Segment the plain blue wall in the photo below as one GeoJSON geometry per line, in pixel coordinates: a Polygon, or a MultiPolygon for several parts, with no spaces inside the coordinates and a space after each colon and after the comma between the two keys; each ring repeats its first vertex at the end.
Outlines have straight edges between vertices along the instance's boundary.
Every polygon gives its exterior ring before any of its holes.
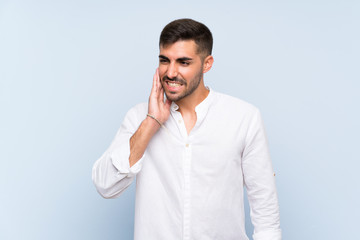
{"type": "MultiPolygon", "coordinates": [[[[216,1],[177,1],[137,1],[133,3],[110,0],[87,1],[83,0],[50,1],[0,0],[0,226],[0,239],[53,240],[64,239],[129,240],[133,237],[134,184],[117,200],[105,200],[98,195],[91,181],[91,166],[110,144],[127,110],[136,103],[147,101],[158,58],[158,36],[164,25],[177,18],[190,17],[203,22],[213,31],[215,66],[205,77],[205,82],[215,90],[239,97],[256,105],[262,112],[268,134],[273,162],[276,173],[281,213],[281,221],[284,239],[298,240],[311,239],[354,239],[358,234],[360,207],[359,146],[360,60],[359,1],[216,1]]],[[[247,220],[247,231],[251,233],[251,222],[247,220]]]]}

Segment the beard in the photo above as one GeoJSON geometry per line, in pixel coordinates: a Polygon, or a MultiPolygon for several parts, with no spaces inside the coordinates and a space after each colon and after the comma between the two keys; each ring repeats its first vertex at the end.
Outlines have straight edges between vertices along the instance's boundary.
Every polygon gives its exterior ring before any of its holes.
{"type": "Polygon", "coordinates": [[[164,89],[165,89],[164,85],[166,84],[165,81],[168,80],[174,81],[178,83],[183,84],[185,87],[185,91],[180,93],[178,94],[180,95],[173,95],[177,93],[175,92],[171,92],[171,91],[168,93],[165,91],[166,98],[171,101],[173,101],[175,102],[180,100],[190,95],[198,88],[203,77],[203,75],[202,68],[195,76],[194,78],[189,81],[189,83],[187,83],[184,79],[176,77],[171,79],[166,75],[163,77],[161,83],[164,89]]]}

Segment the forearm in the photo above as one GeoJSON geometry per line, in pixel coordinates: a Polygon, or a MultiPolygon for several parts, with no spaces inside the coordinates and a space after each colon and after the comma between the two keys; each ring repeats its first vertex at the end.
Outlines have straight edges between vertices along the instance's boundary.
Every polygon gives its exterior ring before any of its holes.
{"type": "Polygon", "coordinates": [[[170,114],[170,109],[171,101],[168,100],[164,101],[164,92],[161,85],[157,70],[153,80],[153,87],[149,98],[149,102],[146,107],[142,104],[134,107],[127,113],[123,122],[113,142],[109,148],[98,161],[94,164],[93,171],[93,180],[100,194],[107,198],[111,198],[119,196],[123,190],[129,186],[141,169],[143,156],[148,145],[151,139],[159,129],[161,124],[149,117],[144,118],[147,112],[157,119],[161,123],[165,123],[170,114]]]}
{"type": "Polygon", "coordinates": [[[142,121],[146,115],[147,109],[146,104],[139,104],[128,111],[110,146],[100,158],[94,164],[92,175],[93,181],[99,193],[106,198],[114,198],[120,195],[131,183],[140,170],[142,165],[140,161],[135,165],[131,167],[129,163],[130,149],[130,140],[140,126],[142,121]]]}
{"type": "Polygon", "coordinates": [[[281,240],[280,220],[278,200],[275,183],[275,176],[272,165],[266,136],[261,116],[257,109],[253,114],[252,120],[248,128],[245,148],[243,154],[242,163],[244,182],[247,189],[248,198],[251,211],[251,217],[254,228],[254,240],[281,240]]]}
{"type": "MultiPolygon", "coordinates": [[[[116,157],[115,155],[112,155],[110,151],[106,151],[100,159],[97,160],[93,167],[92,172],[92,179],[94,183],[99,194],[105,198],[115,198],[119,196],[132,182],[134,178],[132,174],[124,168],[125,172],[121,172],[114,166],[113,162],[116,157]]],[[[120,159],[116,159],[116,161],[120,162],[120,159]]]]}
{"type": "Polygon", "coordinates": [[[159,130],[160,126],[155,120],[150,118],[151,117],[147,117],[141,124],[138,129],[130,139],[130,150],[129,163],[131,168],[143,155],[149,143],[149,142],[155,133],[159,130]]]}

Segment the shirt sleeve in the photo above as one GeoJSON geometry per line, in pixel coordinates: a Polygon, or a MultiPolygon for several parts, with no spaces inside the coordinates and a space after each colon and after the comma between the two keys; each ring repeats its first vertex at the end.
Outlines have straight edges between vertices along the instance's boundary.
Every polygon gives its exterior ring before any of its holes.
{"type": "Polygon", "coordinates": [[[92,179],[99,194],[106,198],[116,198],[132,183],[136,175],[141,169],[142,164],[145,154],[142,157],[138,162],[131,167],[129,162],[130,150],[130,139],[137,129],[142,121],[136,108],[132,108],[126,115],[124,120],[113,141],[110,146],[106,151],[95,163],[92,170],[92,179]]]}
{"type": "Polygon", "coordinates": [[[267,140],[260,112],[256,109],[250,120],[248,131],[246,137],[246,142],[244,150],[242,163],[245,186],[247,190],[250,208],[250,214],[254,229],[253,240],[281,240],[281,235],[279,209],[278,200],[275,183],[275,174],[274,174],[270,157],[267,140]]]}

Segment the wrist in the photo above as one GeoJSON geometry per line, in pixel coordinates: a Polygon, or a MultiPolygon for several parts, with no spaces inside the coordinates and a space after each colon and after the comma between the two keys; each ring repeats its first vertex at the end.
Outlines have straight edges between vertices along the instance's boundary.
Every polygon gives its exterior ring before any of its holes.
{"type": "Polygon", "coordinates": [[[154,119],[148,116],[147,115],[143,122],[145,128],[149,130],[150,132],[154,133],[158,131],[160,129],[161,125],[154,119]]]}
{"type": "Polygon", "coordinates": [[[148,117],[149,117],[157,122],[160,126],[160,128],[163,124],[160,120],[153,115],[148,113],[147,116],[148,117]]]}

